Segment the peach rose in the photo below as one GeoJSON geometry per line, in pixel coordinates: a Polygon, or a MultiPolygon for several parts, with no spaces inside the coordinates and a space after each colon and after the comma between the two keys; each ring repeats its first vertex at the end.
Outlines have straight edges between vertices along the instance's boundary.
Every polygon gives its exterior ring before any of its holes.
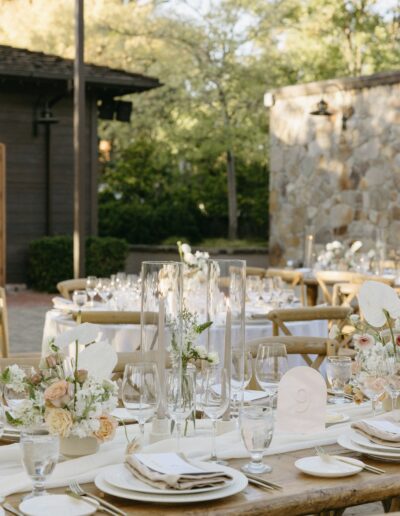
{"type": "Polygon", "coordinates": [[[61,408],[48,409],[45,415],[45,420],[51,434],[58,435],[62,437],[68,437],[73,424],[72,416],[70,412],[61,408]]]}
{"type": "Polygon", "coordinates": [[[102,442],[112,440],[114,437],[118,423],[114,417],[104,414],[99,418],[100,428],[93,434],[97,439],[102,442]]]}
{"type": "Polygon", "coordinates": [[[54,383],[53,383],[46,388],[44,395],[45,400],[50,402],[53,406],[58,407],[69,402],[70,398],[68,395],[68,382],[65,380],[60,380],[54,383]]]}

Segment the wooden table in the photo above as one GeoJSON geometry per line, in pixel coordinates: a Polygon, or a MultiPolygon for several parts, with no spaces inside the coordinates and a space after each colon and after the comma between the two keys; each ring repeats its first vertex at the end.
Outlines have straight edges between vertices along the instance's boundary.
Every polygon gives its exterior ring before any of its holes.
{"type": "MultiPolygon", "coordinates": [[[[229,498],[218,501],[184,505],[163,505],[124,500],[104,495],[106,499],[131,515],[140,516],[210,515],[217,516],[241,515],[252,516],[276,516],[316,514],[335,516],[340,516],[346,507],[379,501],[383,501],[387,510],[392,512],[400,509],[400,464],[376,461],[368,458],[365,462],[386,469],[385,475],[377,475],[367,472],[362,472],[354,476],[336,479],[315,478],[299,472],[293,465],[298,458],[316,454],[312,449],[265,457],[265,461],[273,467],[273,472],[264,477],[283,486],[282,491],[269,491],[250,485],[242,492],[229,498]]],[[[7,501],[17,507],[21,498],[21,494],[9,496],[7,501]]],[[[84,488],[98,495],[103,496],[93,484],[86,484],[84,488]]],[[[344,450],[337,445],[325,447],[331,453],[344,450]]],[[[245,460],[231,460],[230,465],[239,468],[245,460]]],[[[66,488],[61,488],[50,491],[63,493],[66,488]]]]}

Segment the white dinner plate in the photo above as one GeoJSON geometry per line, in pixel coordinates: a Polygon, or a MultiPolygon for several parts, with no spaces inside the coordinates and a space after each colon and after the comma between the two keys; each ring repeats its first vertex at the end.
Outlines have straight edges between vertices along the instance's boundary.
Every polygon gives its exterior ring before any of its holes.
{"type": "Polygon", "coordinates": [[[370,449],[374,451],[384,451],[399,455],[400,459],[400,447],[394,447],[386,445],[382,445],[371,441],[368,438],[357,432],[353,433],[351,438],[353,442],[362,446],[370,449]]]}
{"type": "Polygon", "coordinates": [[[173,495],[180,494],[188,494],[212,491],[221,489],[231,484],[233,480],[228,482],[222,486],[216,486],[200,488],[195,490],[191,489],[186,490],[166,489],[161,490],[158,488],[153,487],[143,482],[134,476],[124,464],[118,464],[116,465],[109,466],[102,470],[103,471],[105,480],[110,484],[118,488],[137,492],[157,494],[169,494],[173,495]]]}
{"type": "MultiPolygon", "coordinates": [[[[248,480],[244,474],[232,468],[218,465],[218,469],[227,473],[233,477],[232,483],[227,486],[217,490],[199,493],[195,492],[188,494],[165,494],[159,491],[159,494],[151,493],[145,493],[137,491],[133,491],[119,488],[110,484],[105,478],[105,472],[108,468],[104,468],[95,478],[95,485],[102,491],[113,496],[125,499],[155,503],[176,504],[180,503],[184,504],[201,502],[225,498],[236,494],[242,491],[248,485],[248,480]]],[[[197,464],[209,467],[209,463],[199,463],[197,464]]]]}
{"type": "Polygon", "coordinates": [[[362,463],[355,459],[349,459],[353,464],[344,463],[338,460],[324,460],[317,456],[313,456],[309,457],[305,457],[300,459],[295,462],[295,466],[301,471],[309,475],[320,477],[333,478],[351,476],[360,472],[363,468],[362,463]]]}
{"type": "Polygon", "coordinates": [[[77,499],[67,495],[44,495],[25,500],[19,505],[19,509],[25,516],[42,516],[46,515],[69,516],[88,516],[95,513],[99,506],[98,502],[89,503],[81,499],[77,499]]]}
{"type": "Polygon", "coordinates": [[[353,439],[356,432],[350,429],[339,436],[337,440],[338,444],[344,448],[364,454],[376,458],[390,460],[394,462],[400,461],[400,457],[398,452],[390,452],[379,450],[372,450],[354,442],[353,439]]]}
{"type": "Polygon", "coordinates": [[[327,425],[331,425],[338,424],[349,421],[350,417],[346,414],[342,413],[330,412],[328,412],[325,417],[325,422],[327,425]]]}

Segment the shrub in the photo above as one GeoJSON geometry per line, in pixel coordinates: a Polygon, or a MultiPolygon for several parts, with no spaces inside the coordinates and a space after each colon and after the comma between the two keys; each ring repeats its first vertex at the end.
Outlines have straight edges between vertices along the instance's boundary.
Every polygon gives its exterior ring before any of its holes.
{"type": "MultiPolygon", "coordinates": [[[[28,249],[28,283],[31,288],[41,291],[56,292],[56,286],[58,282],[73,277],[73,245],[71,236],[55,236],[53,237],[44,237],[31,242],[28,249]]],[[[105,238],[97,237],[88,237],[86,241],[86,271],[88,275],[107,276],[124,269],[125,261],[128,254],[128,245],[126,241],[118,238],[109,237],[105,238]]]]}

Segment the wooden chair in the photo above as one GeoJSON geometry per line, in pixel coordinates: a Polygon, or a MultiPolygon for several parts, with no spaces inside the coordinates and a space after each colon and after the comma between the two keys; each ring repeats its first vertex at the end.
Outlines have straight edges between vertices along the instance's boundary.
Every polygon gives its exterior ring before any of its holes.
{"type": "Polygon", "coordinates": [[[246,276],[259,276],[262,280],[265,276],[266,278],[267,270],[267,269],[259,267],[246,267],[246,276]]]}
{"type": "Polygon", "coordinates": [[[305,306],[306,302],[304,279],[302,273],[298,271],[287,269],[272,268],[268,268],[265,277],[270,278],[278,277],[282,279],[282,281],[292,288],[294,289],[298,287],[300,291],[300,299],[303,306],[305,306]]]}
{"type": "Polygon", "coordinates": [[[352,313],[352,309],[349,307],[311,307],[273,310],[265,316],[273,323],[273,336],[277,336],[281,333],[288,336],[293,336],[285,323],[292,322],[310,321],[319,320],[326,320],[329,328],[334,322],[340,329],[344,325],[348,316],[352,313]]]}
{"type": "Polygon", "coordinates": [[[86,278],[81,278],[79,279],[73,279],[62,281],[57,284],[57,288],[60,293],[64,298],[68,299],[72,299],[72,292],[75,290],[85,290],[86,286],[86,278]]]}
{"type": "Polygon", "coordinates": [[[332,296],[332,306],[352,306],[356,311],[358,308],[358,303],[355,301],[362,284],[366,281],[375,281],[384,283],[390,286],[394,286],[394,279],[380,276],[362,275],[358,274],[351,283],[336,283],[333,285],[332,296]]]}
{"type": "Polygon", "coordinates": [[[9,357],[9,339],[8,322],[8,318],[6,298],[6,293],[4,288],[0,286],[0,351],[1,357],[9,357]]]}
{"type": "Polygon", "coordinates": [[[285,344],[286,348],[288,354],[297,354],[301,356],[307,365],[317,370],[318,371],[326,356],[336,356],[339,351],[339,343],[336,341],[328,338],[296,336],[289,336],[272,337],[268,337],[251,340],[246,343],[247,348],[252,354],[253,360],[256,358],[258,349],[260,344],[267,344],[280,343],[285,344]],[[314,358],[309,355],[318,355],[314,358]]]}
{"type": "Polygon", "coordinates": [[[318,271],[315,275],[319,286],[321,289],[325,302],[332,306],[333,302],[333,292],[332,292],[334,284],[339,283],[356,283],[358,278],[363,275],[353,272],[349,271],[318,271]]]}
{"type": "MultiPolygon", "coordinates": [[[[140,324],[141,320],[141,311],[99,311],[90,311],[74,312],[73,317],[81,323],[86,322],[96,324],[140,324]]],[[[145,312],[145,324],[158,324],[158,314],[155,312],[145,312]]]]}

